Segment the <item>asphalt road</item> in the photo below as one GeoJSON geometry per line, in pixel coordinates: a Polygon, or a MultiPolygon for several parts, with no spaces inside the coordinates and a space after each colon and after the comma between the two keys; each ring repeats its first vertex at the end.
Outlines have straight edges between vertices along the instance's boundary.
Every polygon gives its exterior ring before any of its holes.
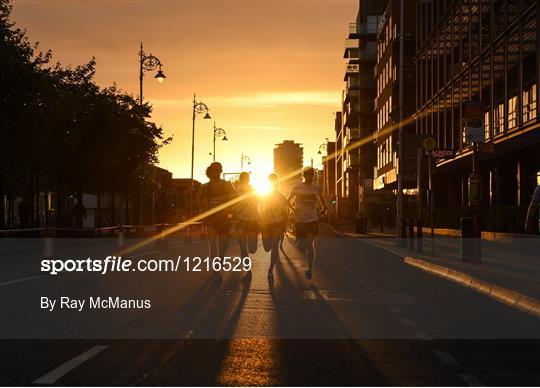
{"type": "MultiPolygon", "coordinates": [[[[368,240],[350,239],[336,236],[324,226],[317,244],[318,255],[312,282],[304,279],[305,262],[294,244],[286,240],[273,285],[265,278],[270,255],[260,248],[253,258],[253,277],[251,283],[241,282],[241,273],[227,273],[221,286],[212,284],[210,272],[118,273],[103,276],[85,273],[60,274],[56,278],[39,273],[39,248],[10,246],[0,259],[0,384],[7,385],[52,384],[65,385],[458,385],[540,385],[540,321],[477,293],[404,264],[399,256],[370,244],[368,240]],[[39,298],[42,294],[52,298],[63,296],[80,297],[113,295],[152,299],[152,308],[146,310],[44,311],[39,308],[39,298]]],[[[204,241],[187,246],[180,241],[170,241],[171,250],[162,251],[151,245],[136,253],[141,258],[207,255],[204,241]]],[[[78,254],[95,255],[113,250],[114,240],[84,241],[84,248],[68,243],[55,247],[56,254],[65,257],[78,254]]],[[[230,255],[239,254],[233,242],[230,255]]]]}

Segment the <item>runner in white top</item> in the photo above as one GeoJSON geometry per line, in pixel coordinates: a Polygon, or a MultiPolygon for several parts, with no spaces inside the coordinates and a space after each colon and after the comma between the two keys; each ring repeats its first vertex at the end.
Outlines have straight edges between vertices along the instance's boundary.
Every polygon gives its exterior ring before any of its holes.
{"type": "Polygon", "coordinates": [[[314,169],[310,167],[306,167],[303,171],[303,175],[304,181],[296,185],[292,190],[289,197],[288,202],[294,214],[295,228],[300,248],[307,258],[308,268],[305,274],[307,279],[311,279],[315,254],[315,250],[314,245],[319,225],[319,216],[326,214],[327,208],[319,186],[313,184],[314,173],[314,169]],[[322,206],[319,212],[318,202],[322,206]],[[294,206],[291,204],[294,198],[294,206]]]}

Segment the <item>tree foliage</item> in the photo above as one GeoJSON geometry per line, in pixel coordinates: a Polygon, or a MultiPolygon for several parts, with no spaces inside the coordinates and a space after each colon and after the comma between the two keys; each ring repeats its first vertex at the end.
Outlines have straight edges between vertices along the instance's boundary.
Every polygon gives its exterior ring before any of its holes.
{"type": "Polygon", "coordinates": [[[28,192],[32,176],[40,176],[41,189],[68,194],[103,191],[125,193],[129,188],[146,180],[150,166],[157,161],[157,150],[168,141],[162,138],[162,129],[150,121],[151,107],[147,104],[140,106],[135,98],[114,86],[102,88],[93,81],[97,63],[93,58],[87,63],[72,68],[53,62],[51,51],[40,52],[38,45],[29,41],[24,30],[19,29],[10,21],[11,5],[9,0],[0,0],[0,194],[9,193],[22,196],[28,192]]]}

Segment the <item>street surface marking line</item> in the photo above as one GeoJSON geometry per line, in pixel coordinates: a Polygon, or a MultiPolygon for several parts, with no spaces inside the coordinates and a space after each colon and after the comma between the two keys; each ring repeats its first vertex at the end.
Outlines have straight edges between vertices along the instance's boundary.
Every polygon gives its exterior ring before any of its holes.
{"type": "Polygon", "coordinates": [[[445,351],[439,350],[433,350],[434,353],[444,362],[448,364],[458,365],[459,363],[451,354],[445,351]]]}
{"type": "Polygon", "coordinates": [[[484,386],[484,384],[476,377],[474,375],[468,374],[459,373],[459,376],[470,386],[484,386]]]}
{"type": "Polygon", "coordinates": [[[427,333],[423,332],[414,332],[414,335],[419,339],[425,341],[433,341],[433,340],[427,333]]]}
{"type": "Polygon", "coordinates": [[[0,287],[9,285],[17,283],[35,279],[38,278],[45,277],[45,275],[33,275],[35,276],[25,277],[26,278],[17,279],[1,283],[0,282],[0,287]]]}
{"type": "Polygon", "coordinates": [[[99,353],[106,349],[109,346],[103,345],[98,345],[91,348],[70,360],[66,362],[50,372],[34,381],[33,384],[53,384],[68,373],[99,353]]]}
{"type": "Polygon", "coordinates": [[[399,314],[402,312],[398,309],[393,307],[388,307],[388,310],[393,313],[395,314],[399,314]]]}
{"type": "Polygon", "coordinates": [[[404,325],[411,326],[416,326],[416,323],[411,320],[412,319],[406,318],[399,318],[399,319],[404,325]]]}

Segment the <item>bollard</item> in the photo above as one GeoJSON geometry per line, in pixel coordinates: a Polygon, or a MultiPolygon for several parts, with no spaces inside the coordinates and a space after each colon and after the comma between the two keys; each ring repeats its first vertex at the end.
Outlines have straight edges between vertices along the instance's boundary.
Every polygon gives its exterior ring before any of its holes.
{"type": "Polygon", "coordinates": [[[405,218],[401,218],[403,219],[400,219],[400,223],[401,239],[399,239],[399,246],[402,247],[406,247],[407,245],[407,221],[405,218]]]}
{"type": "Polygon", "coordinates": [[[122,225],[119,225],[118,228],[118,238],[117,247],[119,248],[123,248],[124,246],[124,233],[122,225]]]}
{"type": "Polygon", "coordinates": [[[169,249],[166,238],[165,229],[165,225],[163,224],[159,226],[159,231],[158,229],[159,237],[158,235],[159,240],[159,244],[160,248],[164,250],[168,250],[169,249]]]}
{"type": "Polygon", "coordinates": [[[480,247],[481,241],[475,230],[474,218],[470,217],[464,217],[460,219],[461,223],[461,261],[471,263],[480,263],[480,247]]]}
{"type": "Polygon", "coordinates": [[[409,219],[408,222],[409,246],[409,250],[414,251],[415,247],[414,240],[414,221],[413,219],[409,219]]]}
{"type": "Polygon", "coordinates": [[[54,252],[53,245],[53,231],[51,227],[46,228],[46,235],[44,243],[43,250],[42,258],[45,259],[51,259],[53,256],[53,250],[54,252]]]}
{"type": "Polygon", "coordinates": [[[417,232],[417,252],[419,253],[423,253],[423,227],[422,220],[418,219],[416,220],[417,232]]]}
{"type": "Polygon", "coordinates": [[[191,225],[188,225],[186,228],[186,244],[191,244],[192,242],[192,229],[191,225]]]}

